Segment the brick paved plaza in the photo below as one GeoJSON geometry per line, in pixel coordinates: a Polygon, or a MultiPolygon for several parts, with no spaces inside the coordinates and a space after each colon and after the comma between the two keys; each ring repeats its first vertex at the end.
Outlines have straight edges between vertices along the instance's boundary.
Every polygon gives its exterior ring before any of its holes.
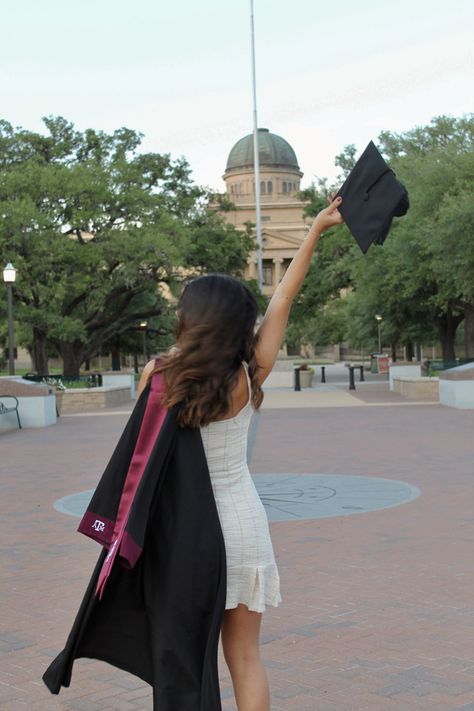
{"type": "MultiPolygon", "coordinates": [[[[397,480],[419,489],[421,494],[407,503],[364,513],[270,523],[282,581],[283,604],[265,613],[262,632],[263,654],[270,678],[273,711],[474,711],[474,467],[474,411],[456,411],[432,403],[416,404],[389,393],[386,383],[368,382],[350,394],[346,386],[329,385],[309,392],[270,391],[254,428],[250,466],[253,473],[348,475],[397,480]]],[[[0,645],[0,710],[140,711],[152,708],[150,688],[140,680],[94,659],[76,661],[71,687],[54,698],[40,680],[44,669],[63,646],[99,551],[98,545],[75,532],[78,519],[53,509],[54,501],[95,486],[127,417],[123,409],[62,418],[57,426],[39,430],[10,431],[0,434],[2,607],[0,645]]],[[[224,711],[235,711],[229,677],[221,658],[221,685],[224,711]]]]}

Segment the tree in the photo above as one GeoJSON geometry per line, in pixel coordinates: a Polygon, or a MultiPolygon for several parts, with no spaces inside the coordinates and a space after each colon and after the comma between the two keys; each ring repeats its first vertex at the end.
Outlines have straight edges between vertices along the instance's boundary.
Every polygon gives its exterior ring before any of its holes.
{"type": "Polygon", "coordinates": [[[431,124],[399,135],[383,132],[380,137],[382,149],[409,190],[411,207],[407,217],[402,220],[398,235],[405,248],[396,266],[403,278],[405,297],[418,304],[422,300],[431,311],[432,317],[438,328],[444,357],[448,361],[455,358],[454,342],[457,326],[465,318],[466,355],[474,357],[474,293],[472,283],[474,256],[474,224],[472,206],[474,195],[472,176],[474,172],[474,114],[459,118],[442,116],[432,120],[431,124]]]}
{"type": "MultiPolygon", "coordinates": [[[[287,335],[288,340],[296,344],[303,342],[310,343],[316,346],[324,346],[343,340],[345,331],[344,302],[346,292],[352,285],[351,265],[356,253],[355,243],[346,226],[328,230],[320,238],[305,280],[292,308],[287,335]]],[[[322,179],[315,182],[308,188],[300,192],[299,197],[305,203],[304,216],[316,216],[320,210],[326,207],[334,190],[334,186],[329,186],[326,180],[322,179]]],[[[340,165],[345,172],[351,168],[351,146],[340,157],[340,165]]],[[[338,182],[343,183],[344,174],[338,182]]]]}
{"type": "Polygon", "coordinates": [[[189,166],[183,158],[173,162],[170,155],[138,152],[142,136],[125,127],[108,134],[89,129],[81,133],[62,117],[44,119],[47,134],[43,135],[13,127],[4,120],[0,123],[0,254],[5,262],[11,260],[19,271],[15,287],[16,318],[30,329],[33,358],[37,371],[47,373],[47,350],[52,344],[63,359],[65,376],[76,376],[82,362],[95,355],[104,344],[109,344],[136,327],[141,320],[155,319],[156,329],[168,327],[169,293],[176,293],[190,269],[197,271],[218,270],[241,275],[246,261],[248,245],[237,230],[225,224],[221,216],[206,209],[209,199],[206,192],[191,182],[189,166]]]}
{"type": "MultiPolygon", "coordinates": [[[[406,217],[395,221],[390,234],[382,248],[372,246],[366,256],[355,254],[351,266],[352,293],[347,303],[347,337],[352,344],[359,345],[376,340],[375,313],[382,313],[384,341],[394,348],[403,342],[410,353],[414,341],[434,342],[437,329],[445,361],[454,359],[456,329],[463,319],[467,319],[465,331],[466,355],[474,355],[469,319],[474,318],[472,277],[474,261],[473,217],[472,213],[473,193],[472,184],[474,123],[472,117],[454,118],[438,117],[428,127],[420,127],[399,135],[383,132],[379,138],[380,148],[408,189],[411,207],[406,217]]],[[[341,163],[349,167],[353,149],[349,146],[341,163]]]]}

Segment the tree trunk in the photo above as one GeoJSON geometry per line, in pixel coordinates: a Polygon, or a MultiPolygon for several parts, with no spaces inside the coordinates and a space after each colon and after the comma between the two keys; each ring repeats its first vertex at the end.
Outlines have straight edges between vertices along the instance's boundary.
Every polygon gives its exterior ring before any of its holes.
{"type": "Polygon", "coordinates": [[[454,342],[457,328],[459,324],[463,319],[463,315],[453,316],[451,309],[447,312],[436,319],[441,343],[443,361],[447,361],[452,362],[456,359],[454,342]]]}
{"type": "Polygon", "coordinates": [[[33,327],[33,339],[32,356],[34,368],[39,375],[48,375],[49,373],[48,367],[47,344],[46,334],[41,330],[36,327],[33,327]]]}
{"type": "Polygon", "coordinates": [[[84,345],[79,341],[72,342],[62,342],[59,344],[59,348],[63,361],[63,375],[67,378],[75,378],[79,377],[80,371],[80,367],[84,359],[84,345]]]}
{"type": "Polygon", "coordinates": [[[465,352],[465,358],[474,358],[474,304],[466,308],[464,312],[465,317],[464,326],[465,352]]]}
{"type": "Polygon", "coordinates": [[[391,352],[392,362],[396,362],[397,358],[397,346],[396,344],[392,344],[391,347],[391,352]]]}
{"type": "Polygon", "coordinates": [[[410,362],[413,360],[413,346],[412,342],[408,342],[406,345],[406,360],[410,362]]]}
{"type": "Polygon", "coordinates": [[[121,370],[120,359],[120,351],[118,347],[113,347],[111,351],[111,365],[112,371],[119,371],[121,370]]]}

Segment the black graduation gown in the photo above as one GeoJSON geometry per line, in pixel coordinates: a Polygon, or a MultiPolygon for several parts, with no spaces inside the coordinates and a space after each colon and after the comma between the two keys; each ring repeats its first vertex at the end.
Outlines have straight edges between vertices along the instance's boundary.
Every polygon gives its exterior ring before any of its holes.
{"type": "MultiPolygon", "coordinates": [[[[127,529],[143,547],[132,567],[125,567],[126,561],[115,559],[100,599],[97,593],[98,578],[108,553],[106,545],[99,557],[64,649],[53,661],[43,675],[43,680],[52,693],[57,694],[62,686],[70,686],[73,663],[79,656],[100,659],[138,676],[153,687],[154,708],[158,711],[221,711],[217,661],[218,642],[226,601],[226,571],[225,546],[199,429],[181,428],[176,423],[176,409],[171,409],[166,415],[147,463],[138,489],[129,507],[127,529]]],[[[114,516],[143,419],[150,390],[149,385],[139,399],[91,502],[106,519],[114,516]]]]}

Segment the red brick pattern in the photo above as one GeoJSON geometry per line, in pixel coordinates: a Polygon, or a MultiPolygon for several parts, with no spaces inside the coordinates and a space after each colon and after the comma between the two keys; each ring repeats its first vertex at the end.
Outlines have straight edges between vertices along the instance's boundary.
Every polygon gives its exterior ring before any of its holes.
{"type": "MultiPolygon", "coordinates": [[[[262,634],[262,653],[269,672],[273,711],[474,711],[474,512],[474,412],[453,410],[439,406],[384,406],[379,402],[360,408],[265,410],[259,417],[251,465],[253,472],[305,472],[365,475],[403,480],[421,488],[421,496],[408,504],[369,513],[308,521],[272,523],[271,529],[282,581],[283,604],[265,613],[262,634]]],[[[100,548],[75,532],[77,519],[55,512],[52,502],[63,496],[95,486],[127,417],[113,412],[107,415],[63,418],[56,427],[0,434],[2,491],[0,533],[2,608],[0,631],[0,710],[5,711],[103,710],[132,711],[152,709],[150,688],[138,679],[96,660],[78,660],[70,687],[54,698],[44,686],[40,676],[65,640],[100,548]]],[[[221,658],[222,695],[224,711],[235,711],[230,679],[221,658]]]]}

